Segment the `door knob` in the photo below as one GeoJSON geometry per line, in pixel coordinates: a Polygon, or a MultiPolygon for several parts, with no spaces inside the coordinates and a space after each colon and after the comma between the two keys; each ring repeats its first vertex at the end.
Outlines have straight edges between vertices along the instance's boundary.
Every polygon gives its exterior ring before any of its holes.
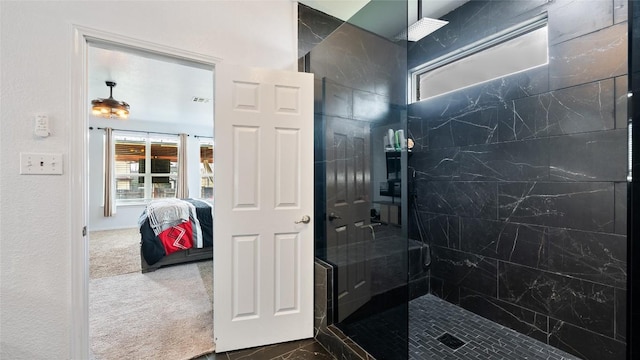
{"type": "Polygon", "coordinates": [[[310,217],[308,215],[304,215],[301,220],[297,221],[294,222],[297,224],[302,223],[306,224],[310,222],[310,217]]]}
{"type": "Polygon", "coordinates": [[[341,219],[341,217],[332,212],[328,216],[328,220],[331,221],[335,220],[336,219],[341,219]]]}

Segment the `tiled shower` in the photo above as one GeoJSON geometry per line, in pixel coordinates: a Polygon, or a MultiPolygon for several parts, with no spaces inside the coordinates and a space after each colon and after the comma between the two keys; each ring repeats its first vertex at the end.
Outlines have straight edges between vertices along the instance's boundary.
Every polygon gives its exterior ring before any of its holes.
{"type": "MultiPolygon", "coordinates": [[[[376,236],[367,253],[372,281],[371,299],[349,318],[333,323],[372,357],[382,359],[407,359],[419,343],[409,323],[419,317],[419,298],[433,306],[443,300],[461,310],[539,343],[552,346],[569,358],[624,360],[626,351],[628,118],[627,107],[628,69],[628,1],[515,0],[511,1],[470,1],[443,17],[449,24],[418,42],[396,42],[300,5],[300,67],[316,74],[316,220],[316,257],[326,261],[330,245],[325,241],[327,208],[325,151],[329,146],[323,136],[328,119],[369,123],[371,148],[371,207],[376,211],[390,199],[379,195],[378,187],[385,179],[385,161],[377,151],[387,128],[403,129],[416,145],[400,159],[404,169],[398,207],[401,221],[373,227],[376,236]],[[407,104],[407,70],[539,15],[547,17],[549,64],[411,104],[407,104]],[[423,267],[427,255],[431,262],[423,267]]],[[[464,358],[465,345],[450,352],[451,358],[464,358]]],[[[429,318],[425,321],[435,338],[440,329],[429,318]]],[[[340,267],[334,266],[329,284],[339,281],[340,267]]],[[[335,290],[328,302],[331,310],[338,306],[335,290]]],[[[370,222],[379,221],[374,210],[370,222]]]]}

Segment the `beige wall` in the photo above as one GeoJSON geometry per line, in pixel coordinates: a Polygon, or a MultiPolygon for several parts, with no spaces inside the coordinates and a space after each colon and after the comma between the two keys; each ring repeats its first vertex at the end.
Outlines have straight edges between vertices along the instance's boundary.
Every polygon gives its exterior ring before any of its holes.
{"type": "Polygon", "coordinates": [[[296,68],[297,41],[295,8],[290,0],[268,1],[134,1],[128,2],[72,1],[1,1],[0,6],[0,162],[2,169],[0,173],[0,359],[70,359],[70,339],[72,314],[70,224],[72,212],[69,203],[72,192],[67,163],[64,175],[19,176],[19,152],[59,152],[68,161],[71,123],[71,85],[72,25],[78,25],[197,53],[221,58],[226,62],[262,67],[292,70],[296,68]],[[41,140],[33,135],[33,114],[42,112],[50,116],[52,136],[41,140]]]}

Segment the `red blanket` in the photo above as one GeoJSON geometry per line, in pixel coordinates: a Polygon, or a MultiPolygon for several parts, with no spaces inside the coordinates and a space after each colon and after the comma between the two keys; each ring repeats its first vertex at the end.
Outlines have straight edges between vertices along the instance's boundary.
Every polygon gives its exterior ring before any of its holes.
{"type": "Polygon", "coordinates": [[[193,231],[191,221],[186,221],[162,231],[158,236],[161,241],[167,255],[180,250],[185,250],[193,247],[193,231]]]}

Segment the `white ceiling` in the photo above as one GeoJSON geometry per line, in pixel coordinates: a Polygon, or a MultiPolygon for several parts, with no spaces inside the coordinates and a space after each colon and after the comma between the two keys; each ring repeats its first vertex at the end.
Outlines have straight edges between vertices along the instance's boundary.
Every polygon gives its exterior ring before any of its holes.
{"type": "Polygon", "coordinates": [[[91,44],[88,57],[88,94],[90,99],[109,97],[109,89],[104,81],[114,81],[118,84],[113,89],[113,97],[117,100],[127,102],[130,106],[129,121],[150,121],[162,123],[177,122],[206,128],[211,126],[213,117],[213,71],[204,68],[198,64],[190,64],[170,58],[164,58],[154,55],[138,53],[91,44]],[[193,97],[211,99],[208,103],[192,101],[193,97]]]}
{"type": "MultiPolygon", "coordinates": [[[[203,67],[202,65],[140,52],[134,52],[128,49],[119,49],[103,44],[93,44],[89,47],[88,66],[89,81],[88,86],[89,99],[107,98],[110,92],[104,81],[114,81],[118,84],[113,88],[113,98],[130,104],[130,121],[149,121],[161,123],[183,123],[187,126],[195,125],[201,128],[209,128],[213,117],[213,81],[214,75],[212,70],[203,67]],[[192,101],[193,97],[212,99],[206,103],[192,101]]],[[[352,18],[354,24],[381,35],[391,38],[401,31],[406,25],[404,0],[300,0],[300,2],[336,17],[346,20],[352,18]]],[[[438,18],[469,0],[429,0],[423,2],[423,16],[438,18]]],[[[415,9],[412,16],[410,11],[409,17],[415,17],[417,13],[417,0],[409,0],[408,6],[409,10],[415,9]]]]}

